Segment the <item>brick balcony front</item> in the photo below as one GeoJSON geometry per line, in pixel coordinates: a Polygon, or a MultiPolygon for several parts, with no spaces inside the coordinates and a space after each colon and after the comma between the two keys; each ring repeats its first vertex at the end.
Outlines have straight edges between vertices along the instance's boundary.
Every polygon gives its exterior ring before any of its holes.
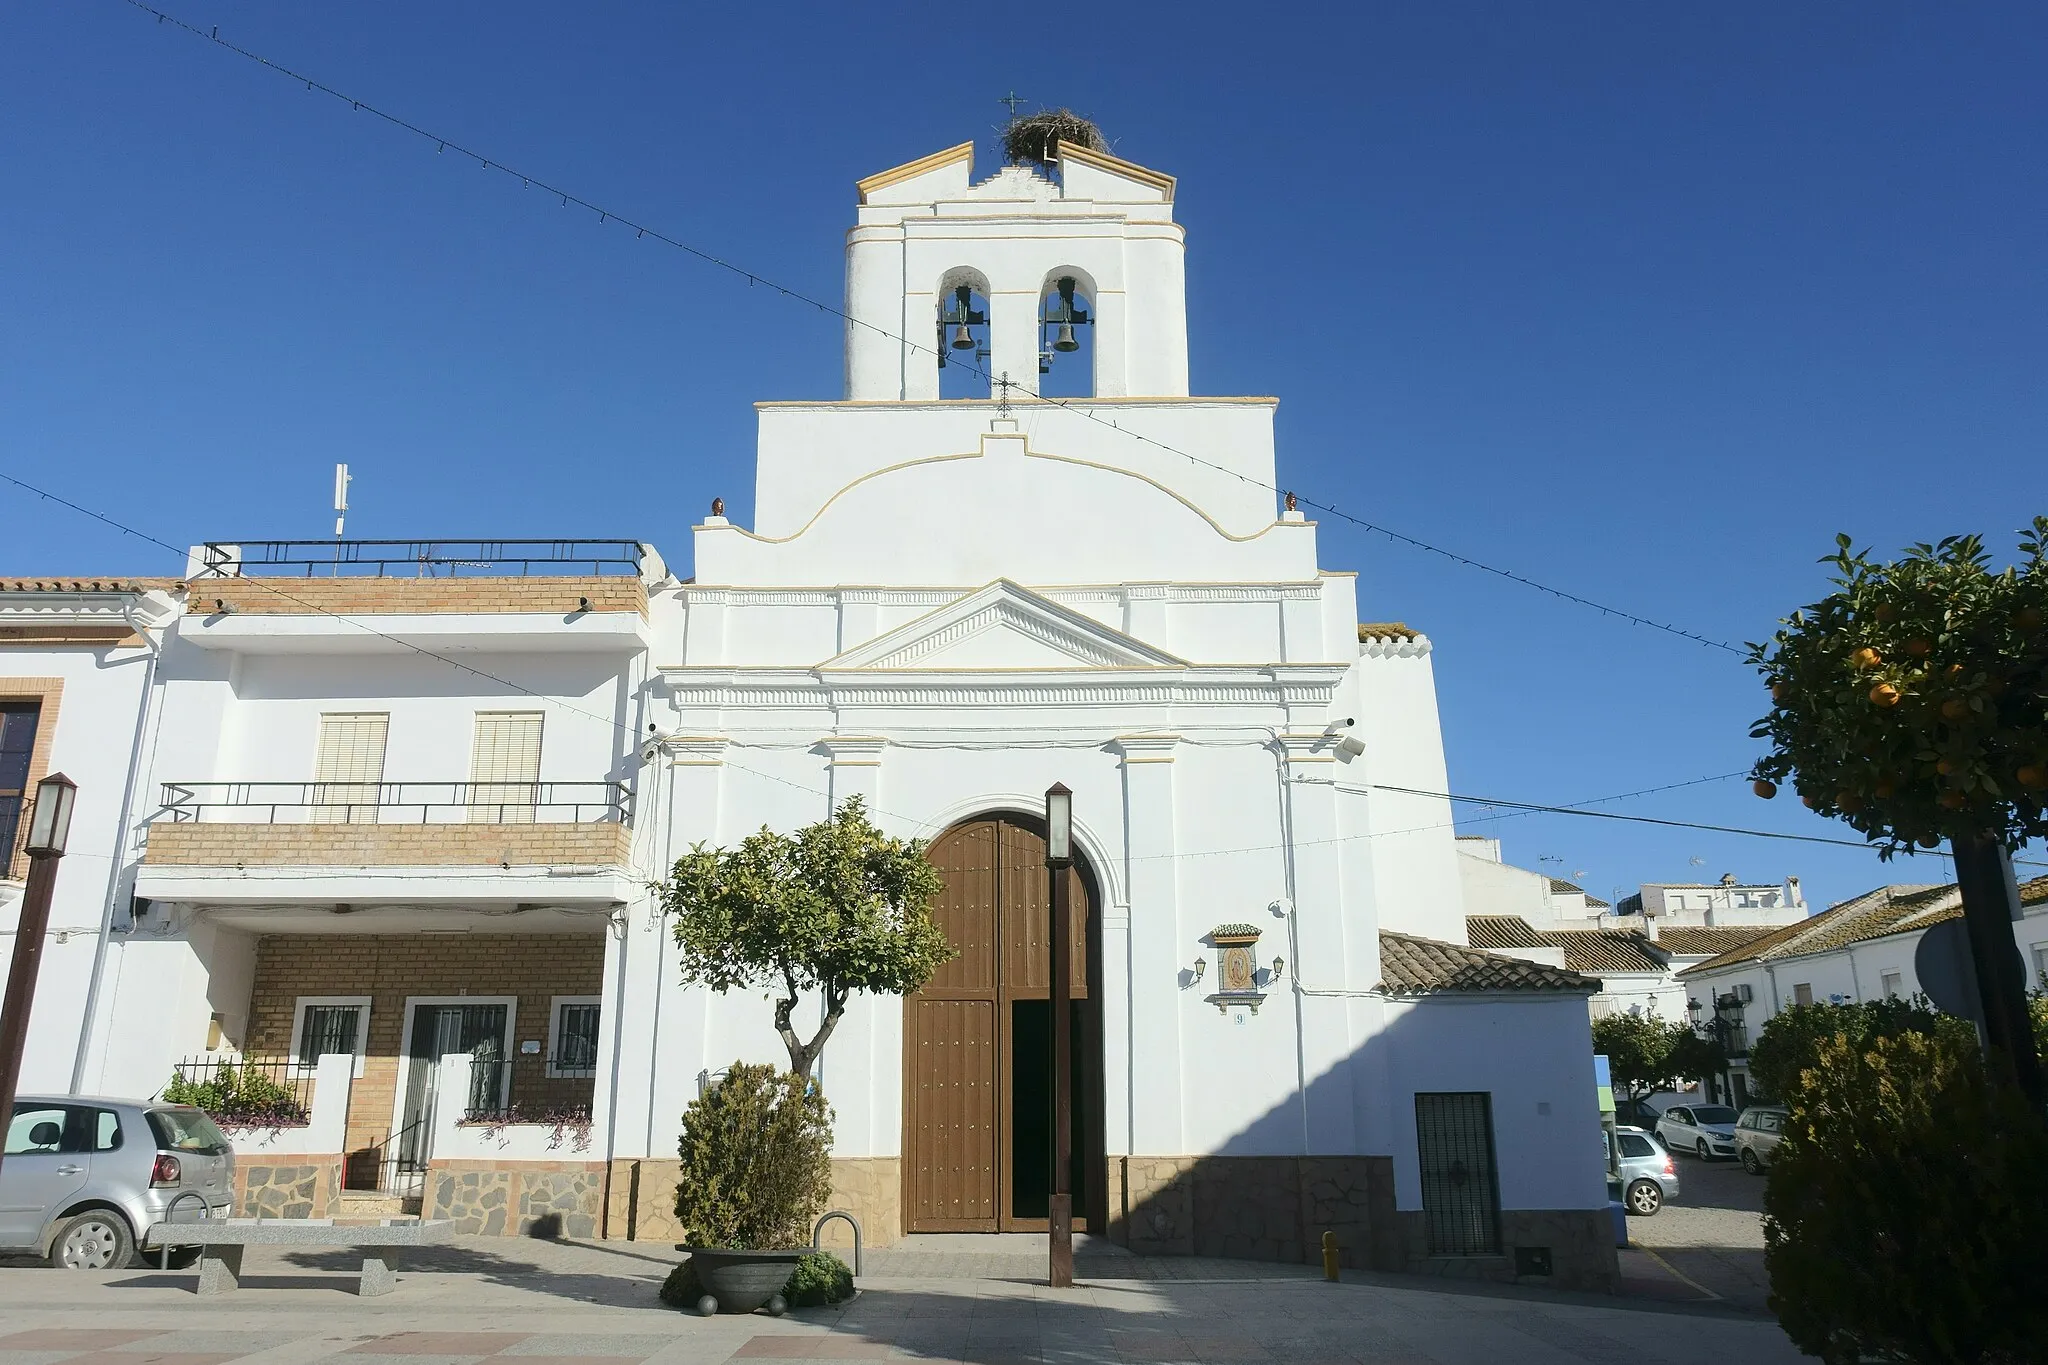
{"type": "Polygon", "coordinates": [[[157,821],[150,828],[144,863],[153,866],[310,866],[333,867],[378,866],[516,867],[550,865],[623,866],[628,860],[632,829],[618,822],[489,824],[442,823],[422,824],[329,823],[273,824],[157,821]]]}

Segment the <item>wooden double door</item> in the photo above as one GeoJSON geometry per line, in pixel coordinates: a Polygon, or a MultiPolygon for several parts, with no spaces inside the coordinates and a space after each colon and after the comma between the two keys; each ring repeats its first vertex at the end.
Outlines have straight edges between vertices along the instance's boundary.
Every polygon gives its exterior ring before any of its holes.
{"type": "MultiPolygon", "coordinates": [[[[958,824],[934,841],[927,853],[945,882],[933,916],[958,955],[905,1003],[903,1206],[906,1232],[983,1232],[1044,1230],[1052,1172],[1052,1041],[1050,1003],[1050,890],[1041,821],[1003,813],[958,824]]],[[[1100,1230],[1105,1196],[1098,901],[1091,875],[1079,862],[1068,874],[1072,955],[1072,1189],[1077,1229],[1100,1230]]]]}

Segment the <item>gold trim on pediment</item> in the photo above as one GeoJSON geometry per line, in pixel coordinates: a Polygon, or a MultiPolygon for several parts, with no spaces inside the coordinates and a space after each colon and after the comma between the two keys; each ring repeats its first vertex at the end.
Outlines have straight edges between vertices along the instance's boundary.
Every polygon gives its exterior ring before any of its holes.
{"type": "Polygon", "coordinates": [[[860,204],[866,204],[870,193],[963,160],[969,163],[971,173],[974,144],[971,140],[856,181],[860,204]]]}
{"type": "Polygon", "coordinates": [[[1160,190],[1167,202],[1172,202],[1176,184],[1175,178],[1103,152],[1099,152],[1061,139],[1055,146],[1055,160],[1063,163],[1070,159],[1085,165],[1127,178],[1160,190]]]}

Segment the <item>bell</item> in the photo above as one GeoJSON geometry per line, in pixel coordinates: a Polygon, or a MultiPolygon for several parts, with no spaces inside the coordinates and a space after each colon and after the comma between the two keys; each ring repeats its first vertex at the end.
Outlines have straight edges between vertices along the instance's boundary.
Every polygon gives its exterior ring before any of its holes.
{"type": "Polygon", "coordinates": [[[963,350],[973,349],[976,343],[971,335],[967,325],[963,324],[956,327],[951,343],[952,349],[963,350]]]}
{"type": "Polygon", "coordinates": [[[1054,343],[1054,350],[1061,352],[1072,352],[1079,349],[1079,344],[1075,336],[1073,324],[1069,322],[1062,322],[1059,326],[1057,337],[1054,343]]]}

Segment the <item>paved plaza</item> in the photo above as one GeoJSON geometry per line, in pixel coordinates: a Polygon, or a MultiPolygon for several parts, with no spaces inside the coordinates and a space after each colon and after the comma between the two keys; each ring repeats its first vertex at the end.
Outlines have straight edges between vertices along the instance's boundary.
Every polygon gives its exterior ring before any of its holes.
{"type": "Polygon", "coordinates": [[[1413,1277],[1351,1276],[1333,1286],[1303,1267],[1184,1258],[1137,1258],[1112,1248],[1083,1248],[1078,1289],[1057,1293],[1033,1281],[1044,1265],[1038,1239],[915,1239],[869,1257],[858,1298],[835,1308],[706,1320],[665,1308],[655,1295],[675,1256],[661,1245],[468,1239],[418,1254],[394,1294],[370,1301],[354,1297],[355,1258],[347,1253],[252,1250],[239,1292],[200,1300],[194,1272],[59,1272],[23,1265],[0,1269],[0,1365],[270,1365],[329,1360],[355,1365],[450,1365],[471,1361],[636,1363],[918,1359],[990,1365],[1197,1362],[1201,1365],[1344,1362],[1372,1365],[1563,1365],[1567,1362],[1639,1365],[1731,1358],[1758,1365],[1800,1360],[1772,1321],[1712,1303],[1673,1303],[1672,1296],[1616,1297],[1459,1285],[1413,1277]]]}

